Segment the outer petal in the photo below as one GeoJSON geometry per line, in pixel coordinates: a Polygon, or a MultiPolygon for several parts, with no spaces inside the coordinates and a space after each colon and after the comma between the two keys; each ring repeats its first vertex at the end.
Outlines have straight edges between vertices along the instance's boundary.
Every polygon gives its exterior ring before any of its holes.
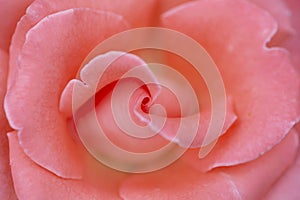
{"type": "Polygon", "coordinates": [[[203,0],[182,5],[164,14],[162,18],[162,22],[165,27],[175,29],[187,34],[195,39],[203,45],[215,61],[220,70],[224,80],[227,91],[232,95],[235,103],[236,112],[239,119],[226,135],[223,136],[209,156],[202,161],[210,168],[221,166],[228,166],[246,162],[255,159],[270,149],[282,140],[291,128],[299,119],[299,76],[291,65],[285,52],[279,49],[267,49],[265,45],[275,31],[275,23],[269,15],[251,4],[244,1],[235,0],[221,1],[211,1],[203,0]]]}
{"type": "MultiPolygon", "coordinates": [[[[25,40],[25,36],[28,30],[31,28],[42,19],[48,15],[64,10],[72,8],[91,8],[100,10],[111,11],[121,15],[127,20],[128,20],[133,27],[143,26],[147,26],[151,24],[153,19],[153,14],[156,3],[155,4],[156,0],[144,0],[143,3],[138,3],[134,0],[113,0],[115,1],[107,0],[73,0],[71,1],[67,0],[53,1],[41,0],[37,0],[28,8],[26,15],[22,19],[18,25],[14,36],[12,41],[12,45],[10,51],[11,56],[10,59],[10,69],[9,76],[12,77],[14,76],[14,71],[19,53],[25,40]],[[140,7],[132,12],[132,9],[138,5],[140,7]]],[[[12,80],[10,77],[9,86],[12,80]]]]}
{"type": "Polygon", "coordinates": [[[3,103],[4,97],[6,90],[7,70],[8,62],[8,57],[7,53],[0,49],[0,106],[0,160],[0,199],[6,199],[11,200],[16,198],[11,179],[11,173],[9,164],[8,153],[8,142],[6,134],[9,129],[9,127],[3,108],[3,103]]]}
{"type": "MultiPolygon", "coordinates": [[[[295,200],[300,199],[300,194],[299,190],[300,182],[300,149],[298,149],[298,155],[295,162],[293,164],[283,175],[273,186],[270,191],[267,195],[265,199],[268,200],[279,200],[284,199],[295,200]]],[[[298,134],[300,133],[298,130],[298,134]]]]}
{"type": "Polygon", "coordinates": [[[13,0],[8,1],[6,0],[0,0],[0,17],[1,21],[0,26],[0,48],[6,51],[8,51],[9,45],[11,41],[12,36],[18,21],[25,12],[26,7],[34,0],[21,0],[23,1],[13,0]]]}
{"type": "Polygon", "coordinates": [[[64,87],[71,78],[75,77],[77,71],[82,61],[90,50],[100,42],[111,35],[126,29],[128,26],[121,16],[111,13],[98,11],[85,8],[69,10],[54,14],[45,18],[27,33],[27,39],[21,52],[16,78],[13,86],[8,91],[6,99],[6,110],[8,114],[10,123],[14,129],[19,130],[20,143],[27,155],[39,164],[53,172],[63,177],[72,178],[77,178],[81,176],[80,169],[83,165],[77,146],[71,138],[68,131],[66,120],[59,111],[59,98],[64,87]]]}
{"type": "Polygon", "coordinates": [[[74,200],[93,199],[97,200],[104,199],[120,199],[117,195],[116,189],[112,187],[107,182],[106,184],[104,180],[100,181],[103,183],[95,187],[83,181],[72,180],[68,180],[64,179],[58,177],[46,170],[37,165],[30,159],[25,155],[22,149],[19,144],[18,138],[16,133],[9,133],[10,157],[13,175],[14,183],[17,195],[20,200],[36,200],[43,199],[48,200],[59,199],[74,200]]]}
{"type": "MultiPolygon", "coordinates": [[[[225,173],[226,173],[230,176],[237,187],[243,199],[248,200],[257,199],[261,199],[267,192],[273,184],[294,161],[297,154],[297,150],[299,146],[299,140],[297,135],[295,131],[291,131],[287,137],[278,145],[270,151],[258,159],[249,163],[242,165],[233,167],[226,169],[220,169],[225,173]]],[[[291,199],[289,198],[278,198],[281,199],[291,199]]],[[[289,195],[286,192],[285,195],[289,195]]]]}

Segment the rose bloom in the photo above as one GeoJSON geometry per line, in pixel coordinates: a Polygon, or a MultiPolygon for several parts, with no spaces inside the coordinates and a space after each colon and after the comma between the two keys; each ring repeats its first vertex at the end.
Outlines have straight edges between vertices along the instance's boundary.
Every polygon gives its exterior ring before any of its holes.
{"type": "MultiPolygon", "coordinates": [[[[268,199],[300,199],[300,162],[299,143],[300,93],[299,57],[300,5],[299,0],[199,0],[195,1],[183,0],[35,0],[10,1],[0,0],[0,14],[2,20],[0,26],[0,82],[0,97],[1,103],[0,120],[0,199],[201,199],[268,199]],[[112,46],[110,50],[91,57],[95,47],[115,34],[138,27],[159,27],[175,30],[191,38],[204,48],[217,66],[223,80],[226,92],[226,111],[224,127],[211,151],[202,157],[197,154],[207,147],[203,142],[212,112],[209,94],[204,82],[187,61],[169,52],[149,50],[138,50],[126,53],[112,46]],[[167,144],[173,145],[174,149],[188,149],[179,159],[160,169],[142,173],[132,173],[139,168],[133,165],[131,171],[119,171],[104,164],[96,157],[101,155],[102,141],[91,137],[88,144],[83,144],[81,133],[76,128],[80,127],[74,118],[77,112],[83,129],[92,129],[90,110],[83,108],[89,96],[80,90],[78,96],[73,89],[82,84],[81,79],[87,84],[95,84],[95,115],[107,137],[117,145],[131,152],[150,152],[167,144]],[[176,95],[184,94],[186,88],[174,78],[161,70],[154,72],[145,67],[147,62],[159,62],[172,67],[189,80],[199,102],[196,107],[200,107],[200,126],[191,145],[186,144],[186,135],[176,137],[180,120],[190,119],[183,115],[176,95]],[[129,119],[121,110],[114,112],[110,103],[116,99],[116,105],[124,105],[122,96],[113,97],[119,78],[121,90],[137,88],[128,102],[129,114],[136,125],[145,126],[149,121],[149,116],[160,116],[158,111],[154,109],[150,112],[152,105],[159,104],[164,107],[167,117],[166,125],[153,138],[145,139],[130,138],[124,134],[115,121],[114,115],[129,119]],[[142,72],[153,81],[164,80],[178,90],[180,94],[173,95],[170,88],[145,85],[140,86],[138,79],[121,77],[138,65],[142,65],[142,72]],[[98,83],[93,78],[98,72],[96,67],[115,57],[120,59],[111,62],[98,83]],[[75,108],[71,105],[80,97],[84,104],[75,108]]],[[[184,108],[188,108],[187,117],[194,113],[195,104],[188,103],[191,98],[186,95],[184,108]]],[[[115,155],[109,149],[106,153],[122,160],[122,156],[115,155]]],[[[145,157],[145,166],[154,164],[145,157]]],[[[195,123],[187,120],[187,130],[195,123]]],[[[168,160],[167,153],[160,160],[168,160]]],[[[128,44],[134,43],[135,37],[128,44]]],[[[120,167],[126,164],[121,162],[120,167]]]]}

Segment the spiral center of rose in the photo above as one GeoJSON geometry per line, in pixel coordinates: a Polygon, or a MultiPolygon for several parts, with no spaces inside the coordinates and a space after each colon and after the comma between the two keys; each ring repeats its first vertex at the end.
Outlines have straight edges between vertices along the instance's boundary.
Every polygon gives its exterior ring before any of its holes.
{"type": "MultiPolygon", "coordinates": [[[[101,54],[101,45],[110,46],[128,41],[127,36],[132,37],[132,33],[128,32],[121,33],[121,37],[112,37],[112,44],[106,41],[91,52],[83,63],[77,79],[71,80],[64,89],[60,102],[60,110],[68,117],[74,134],[93,157],[106,165],[118,170],[129,172],[147,172],[159,169],[170,164],[179,158],[187,148],[197,148],[213,144],[220,134],[223,120],[216,121],[217,111],[222,113],[218,118],[224,118],[224,90],[219,87],[215,77],[209,77],[213,75],[219,76],[212,61],[206,52],[200,46],[184,36],[171,31],[160,33],[164,30],[150,28],[145,31],[137,29],[137,33],[133,32],[136,43],[132,46],[143,44],[151,48],[152,44],[154,49],[169,50],[164,48],[172,43],[165,42],[166,38],[185,40],[180,44],[189,44],[186,55],[182,55],[193,67],[198,65],[203,67],[187,70],[183,67],[169,66],[158,63],[146,63],[137,55],[120,51],[107,51],[101,54]],[[204,91],[196,76],[204,78],[204,85],[213,80],[213,86],[208,86],[207,91],[219,99],[210,98],[211,96],[199,91],[204,91]],[[159,32],[152,35],[163,36],[162,38],[155,38],[150,44],[146,36],[150,32],[159,32]],[[190,57],[190,52],[196,52],[200,52],[199,57],[190,57]],[[166,34],[171,34],[171,37],[166,37],[166,34]],[[188,81],[185,77],[192,77],[188,81]],[[189,72],[196,75],[190,76],[189,72]],[[121,38],[125,41],[117,41],[121,38]]],[[[232,117],[229,126],[234,120],[236,116],[232,117]]],[[[134,47],[130,52],[140,48],[134,47]]],[[[186,54],[180,50],[178,54],[186,54]]]]}

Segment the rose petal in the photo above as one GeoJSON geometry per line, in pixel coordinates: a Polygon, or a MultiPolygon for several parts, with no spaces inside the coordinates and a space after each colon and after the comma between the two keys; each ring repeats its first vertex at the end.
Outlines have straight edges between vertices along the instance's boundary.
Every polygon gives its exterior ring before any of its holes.
{"type": "MultiPolygon", "coordinates": [[[[297,151],[299,145],[299,141],[297,135],[293,129],[284,140],[270,151],[264,155],[253,161],[244,164],[231,167],[217,169],[210,173],[222,172],[228,175],[228,177],[236,187],[236,188],[243,199],[260,199],[266,194],[273,184],[282,174],[294,161],[297,151]]],[[[203,171],[203,165],[202,161],[197,158],[198,151],[192,150],[194,151],[189,150],[183,157],[183,160],[190,165],[190,167],[203,171]]]]}
{"type": "MultiPolygon", "coordinates": [[[[198,148],[202,146],[204,139],[207,134],[208,128],[210,123],[211,111],[209,110],[200,110],[200,120],[198,115],[191,115],[187,116],[179,117],[168,118],[163,129],[159,132],[163,137],[171,141],[176,143],[180,146],[186,148],[198,148]],[[197,132],[193,135],[192,144],[189,136],[195,131],[197,132]],[[180,124],[182,128],[178,130],[180,124]]],[[[226,132],[236,120],[237,118],[233,109],[232,101],[230,97],[228,97],[227,101],[226,116],[221,135],[225,134],[226,132]]],[[[154,116],[154,118],[160,118],[160,116],[154,116]]],[[[218,138],[213,138],[216,139],[218,138]]]]}
{"type": "Polygon", "coordinates": [[[11,1],[4,0],[0,0],[0,6],[1,4],[0,11],[0,19],[2,19],[0,25],[0,48],[6,51],[8,51],[11,39],[12,36],[18,21],[25,12],[26,7],[34,0],[21,0],[23,1],[15,0],[9,0],[11,1]]]}
{"type": "MultiPolygon", "coordinates": [[[[99,102],[96,108],[96,113],[99,124],[102,128],[104,133],[113,144],[125,151],[139,153],[153,151],[164,145],[168,142],[159,135],[155,135],[151,137],[147,137],[147,135],[153,133],[148,131],[142,131],[143,129],[139,127],[134,127],[135,132],[130,128],[133,126],[137,126],[138,123],[137,118],[141,121],[141,117],[139,115],[133,116],[137,114],[133,111],[139,102],[137,98],[134,97],[135,95],[144,97],[143,96],[146,92],[143,90],[138,90],[132,96],[133,99],[128,106],[129,113],[125,112],[122,110],[117,109],[118,112],[116,114],[116,110],[112,109],[112,106],[117,106],[112,103],[114,98],[115,104],[123,105],[124,98],[118,98],[123,94],[116,93],[117,96],[113,96],[112,94],[114,90],[110,90],[107,94],[96,97],[96,101],[100,101],[99,102]],[[116,118],[117,116],[119,120],[117,122],[116,118]]],[[[125,152],[125,156],[121,157],[121,153],[115,152],[113,148],[108,147],[107,149],[102,149],[107,146],[103,140],[89,138],[89,143],[91,146],[98,147],[99,150],[98,153],[102,153],[106,150],[113,155],[117,155],[116,160],[120,161],[125,158],[126,154],[125,152]],[[101,141],[101,147],[99,148],[99,141],[101,141]]],[[[139,86],[139,82],[133,79],[129,79],[120,82],[124,87],[121,86],[120,89],[127,91],[132,87],[139,86]]],[[[91,116],[87,115],[84,120],[91,122],[91,116]]],[[[83,121],[83,128],[89,123],[83,121]]],[[[140,115],[145,115],[145,113],[140,113],[140,115]]],[[[113,156],[110,157],[113,159],[113,156]]]]}
{"type": "Polygon", "coordinates": [[[145,199],[149,198],[160,199],[260,199],[270,186],[293,161],[298,145],[298,141],[294,133],[290,133],[284,141],[262,157],[256,160],[246,164],[238,166],[226,168],[222,168],[208,173],[203,173],[196,170],[192,165],[187,166],[180,160],[168,167],[159,171],[153,173],[136,175],[129,177],[120,188],[121,197],[125,199],[145,199]]]}
{"type": "MultiPolygon", "coordinates": [[[[149,138],[141,137],[147,133],[146,127],[142,127],[136,122],[143,119],[146,114],[140,108],[144,98],[149,98],[150,103],[158,93],[159,87],[149,87],[148,83],[156,84],[156,80],[152,73],[142,60],[136,56],[122,52],[110,52],[96,57],[84,67],[80,73],[80,77],[81,81],[74,82],[72,99],[73,101],[73,118],[75,122],[76,130],[79,137],[86,148],[95,158],[102,162],[113,167],[121,166],[122,170],[135,170],[136,162],[136,152],[147,152],[156,150],[157,145],[167,142],[159,136],[149,138]],[[90,97],[95,94],[95,91],[98,91],[95,96],[95,102],[90,97]],[[77,103],[82,104],[81,102],[85,103],[81,106],[77,106],[77,103]]],[[[138,162],[144,164],[150,161],[148,156],[145,162],[138,160],[138,162]]]]}
{"type": "MultiPolygon", "coordinates": [[[[151,87],[149,90],[138,87],[138,90],[129,90],[133,87],[140,84],[147,86],[147,82],[152,82],[152,86],[156,82],[155,78],[143,60],[134,55],[123,52],[110,52],[96,57],[83,68],[80,73],[80,80],[71,80],[62,94],[60,108],[68,117],[75,116],[75,122],[85,120],[83,129],[86,133],[89,128],[98,126],[99,123],[107,137],[114,142],[117,146],[130,151],[135,151],[132,149],[144,149],[152,144],[150,139],[145,140],[140,138],[130,137],[127,133],[133,134],[133,129],[123,127],[133,123],[136,128],[138,120],[142,121],[142,115],[148,115],[139,109],[142,100],[147,97],[154,98],[159,91],[159,87],[151,87]],[[91,124],[95,104],[97,105],[95,111],[99,121],[88,128],[88,124],[91,124]],[[125,91],[126,95],[129,94],[130,101],[127,104],[125,95],[119,91],[125,91]],[[125,105],[127,111],[120,110],[120,105],[125,105]],[[117,114],[119,117],[118,123],[115,123],[117,114]],[[94,97],[96,102],[89,101],[94,97]],[[119,107],[112,110],[112,106],[119,107]],[[84,117],[76,113],[77,111],[84,117]],[[90,103],[89,106],[84,104],[90,103]],[[115,96],[111,95],[115,92],[115,96]],[[138,116],[136,112],[140,112],[138,116]],[[118,81],[117,85],[114,83],[118,81]],[[82,109],[85,109],[83,113],[82,109]]],[[[94,152],[103,147],[104,143],[103,139],[95,138],[99,133],[92,137],[92,133],[88,133],[89,141],[85,140],[84,144],[89,148],[95,147],[94,152]]],[[[82,139],[84,136],[80,133],[76,133],[82,139]]],[[[155,139],[156,143],[160,143],[159,139],[155,139]]],[[[76,124],[77,129],[79,129],[80,124],[76,124]]],[[[139,135],[144,134],[144,132],[140,132],[139,135]]],[[[100,151],[99,153],[104,153],[100,151]]]]}
{"type": "Polygon", "coordinates": [[[13,132],[8,134],[9,138],[10,155],[11,165],[13,175],[14,183],[17,195],[20,200],[25,199],[72,199],[76,200],[89,199],[120,199],[117,194],[117,192],[113,185],[113,187],[105,181],[98,181],[99,185],[95,187],[83,181],[72,180],[68,180],[60,178],[41,167],[37,165],[29,158],[25,155],[22,148],[19,143],[18,138],[16,133],[13,132]]]}
{"type": "Polygon", "coordinates": [[[139,8],[132,12],[132,8],[136,6],[137,2],[134,0],[116,0],[112,2],[111,0],[75,0],[71,1],[67,0],[53,1],[50,2],[46,0],[37,0],[31,5],[27,11],[26,15],[22,18],[16,29],[16,31],[13,37],[12,43],[10,51],[10,68],[9,77],[10,77],[8,85],[10,85],[12,80],[15,73],[14,72],[19,53],[25,40],[25,36],[28,30],[29,30],[37,23],[42,19],[48,15],[61,11],[73,8],[91,8],[100,10],[111,11],[121,15],[134,27],[143,26],[149,26],[152,22],[155,5],[156,0],[144,0],[142,4],[140,3],[138,4],[139,8]]]}
{"type": "MultiPolygon", "coordinates": [[[[216,98],[212,95],[210,95],[207,85],[201,75],[191,63],[179,56],[172,53],[168,53],[164,52],[164,64],[169,67],[167,69],[160,69],[156,76],[160,81],[167,85],[166,89],[162,89],[161,93],[158,97],[158,104],[162,104],[167,111],[169,117],[166,121],[165,128],[161,131],[161,135],[165,138],[176,143],[180,146],[186,148],[197,148],[214,142],[220,135],[224,134],[237,119],[234,109],[231,95],[227,94],[224,100],[221,98],[216,98]],[[208,130],[211,120],[210,120],[212,112],[211,97],[220,103],[220,99],[225,107],[225,122],[222,120],[223,130],[213,136],[210,133],[210,140],[207,137],[204,145],[204,137],[208,135],[208,130]],[[175,105],[176,103],[181,105],[175,105]]],[[[183,48],[178,42],[172,42],[175,44],[174,48],[183,48]]],[[[156,118],[163,118],[158,115],[156,118]]],[[[191,50],[187,52],[194,52],[191,50]]]]}
{"type": "Polygon", "coordinates": [[[0,49],[0,104],[1,102],[0,111],[0,130],[7,130],[9,126],[6,119],[3,106],[4,98],[6,91],[7,74],[8,68],[8,55],[4,50],[0,49]]]}
{"type": "MultiPolygon", "coordinates": [[[[270,151],[258,159],[243,165],[233,167],[226,169],[222,169],[220,170],[229,175],[239,191],[243,199],[261,199],[267,192],[271,187],[274,182],[278,179],[289,166],[293,163],[296,156],[299,143],[298,136],[293,129],[287,136],[280,144],[276,146],[270,151]]],[[[282,199],[291,199],[289,198],[279,198],[282,199]]]]}
{"type": "Polygon", "coordinates": [[[299,72],[300,73],[300,29],[300,2],[297,0],[286,0],[286,2],[291,10],[292,14],[292,25],[295,30],[295,33],[292,35],[284,46],[286,48],[290,51],[292,60],[294,65],[295,65],[299,72]]]}
{"type": "Polygon", "coordinates": [[[295,128],[298,132],[299,136],[300,134],[300,122],[298,122],[295,126],[295,128]]]}
{"type": "Polygon", "coordinates": [[[272,45],[276,45],[281,44],[291,35],[295,32],[295,31],[292,26],[291,21],[291,13],[285,1],[281,0],[263,0],[265,1],[257,0],[249,0],[252,2],[269,12],[274,18],[277,21],[278,25],[278,30],[277,32],[272,39],[271,44],[272,45]]]}
{"type": "Polygon", "coordinates": [[[3,103],[4,97],[6,90],[7,70],[8,64],[8,57],[7,53],[0,49],[0,102],[1,107],[0,108],[0,199],[16,199],[16,198],[11,178],[11,173],[9,164],[8,151],[8,142],[6,134],[9,129],[10,129],[3,109],[3,103]]]}
{"type": "Polygon", "coordinates": [[[8,141],[6,136],[5,138],[5,132],[4,130],[0,130],[0,181],[0,198],[3,199],[8,199],[10,200],[17,199],[15,193],[11,176],[11,170],[10,168],[8,154],[9,154],[8,147],[8,141]]]}
{"type": "MultiPolygon", "coordinates": [[[[273,186],[270,191],[266,196],[265,200],[279,200],[284,199],[295,200],[300,199],[299,187],[300,185],[300,149],[298,149],[298,154],[296,160],[293,164],[283,175],[273,186]]],[[[300,132],[298,130],[298,136],[300,132]]]]}
{"type": "Polygon", "coordinates": [[[268,194],[265,199],[268,200],[279,200],[283,199],[296,200],[300,198],[299,188],[300,182],[300,161],[299,154],[298,156],[297,163],[286,172],[282,178],[276,183],[268,194]]]}
{"type": "MultiPolygon", "coordinates": [[[[64,90],[61,97],[60,102],[60,110],[65,113],[68,117],[72,116],[73,111],[72,110],[72,99],[76,97],[73,96],[73,90],[76,84],[82,84],[84,89],[77,98],[81,98],[79,107],[94,95],[106,86],[123,78],[125,78],[126,73],[130,73],[129,72],[139,66],[141,67],[140,73],[139,75],[136,69],[136,74],[141,76],[136,78],[146,79],[144,78],[150,79],[154,81],[155,79],[150,70],[146,67],[146,63],[141,59],[135,55],[123,52],[112,51],[105,54],[96,57],[88,64],[82,68],[80,73],[80,77],[85,83],[80,83],[80,81],[76,79],[71,80],[67,85],[64,90]],[[91,88],[89,89],[85,86],[87,85],[91,88]]],[[[159,93],[155,89],[154,93],[159,93]]],[[[128,79],[128,74],[126,76],[128,79]]],[[[78,99],[76,101],[80,102],[78,99]]]]}
{"type": "Polygon", "coordinates": [[[85,9],[73,9],[57,13],[49,16],[41,21],[32,29],[28,32],[24,46],[21,52],[19,65],[16,69],[17,73],[15,81],[13,85],[8,91],[6,102],[6,108],[11,125],[19,132],[20,143],[27,155],[36,162],[44,167],[60,176],[68,178],[80,178],[82,165],[78,148],[70,136],[67,127],[67,121],[59,111],[59,98],[64,87],[70,79],[75,77],[77,71],[81,63],[89,51],[97,44],[113,34],[121,31],[127,29],[127,24],[121,16],[111,13],[84,8],[85,9]]]}
{"type": "Polygon", "coordinates": [[[131,176],[121,185],[120,192],[121,197],[126,200],[143,199],[175,199],[173,200],[182,199],[215,199],[226,200],[230,199],[235,200],[242,200],[235,186],[226,174],[217,172],[204,174],[198,171],[193,169],[179,161],[168,167],[156,172],[131,176]]]}
{"type": "Polygon", "coordinates": [[[265,45],[275,31],[275,23],[271,17],[266,13],[245,1],[233,0],[229,0],[225,2],[204,0],[185,4],[170,11],[162,16],[162,22],[164,27],[175,29],[187,34],[195,39],[206,48],[216,63],[220,70],[228,93],[232,95],[235,103],[235,109],[239,120],[235,124],[228,133],[221,138],[210,155],[203,160],[209,169],[220,166],[229,166],[250,161],[258,157],[280,142],[299,119],[299,76],[291,65],[286,53],[280,49],[267,49],[265,45]]]}
{"type": "Polygon", "coordinates": [[[162,0],[164,1],[159,1],[160,14],[161,13],[162,13],[174,7],[184,3],[187,2],[193,1],[191,0],[162,0]]]}

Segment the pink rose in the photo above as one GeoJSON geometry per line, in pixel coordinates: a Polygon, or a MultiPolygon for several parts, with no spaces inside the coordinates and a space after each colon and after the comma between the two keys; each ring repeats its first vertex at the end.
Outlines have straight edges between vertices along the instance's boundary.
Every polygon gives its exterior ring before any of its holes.
{"type": "Polygon", "coordinates": [[[8,1],[1,0],[0,15],[4,21],[0,26],[0,82],[0,99],[3,104],[0,111],[0,124],[1,150],[0,163],[0,199],[271,199],[300,199],[298,189],[300,185],[299,128],[300,111],[299,96],[299,51],[299,10],[300,6],[297,0],[260,1],[256,0],[200,0],[196,1],[182,0],[114,0],[76,0],[48,1],[44,0],[8,1]],[[133,49],[143,42],[152,47],[169,47],[173,53],[160,50],[133,49]],[[198,61],[208,68],[196,67],[194,61],[198,61]],[[125,151],[111,147],[109,140],[125,151]],[[152,62],[161,63],[170,67],[148,64],[152,62]],[[104,134],[98,134],[100,129],[104,134]],[[147,138],[153,132],[153,137],[147,138]]]}

